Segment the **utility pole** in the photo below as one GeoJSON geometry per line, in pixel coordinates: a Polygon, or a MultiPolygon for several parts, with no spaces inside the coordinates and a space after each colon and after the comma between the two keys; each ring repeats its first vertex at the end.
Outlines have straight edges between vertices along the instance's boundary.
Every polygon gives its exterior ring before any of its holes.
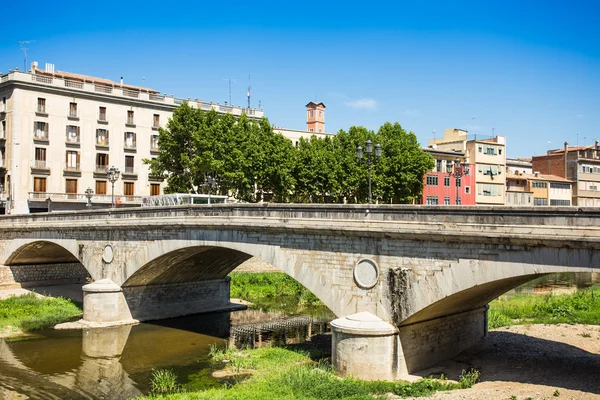
{"type": "Polygon", "coordinates": [[[229,83],[229,106],[232,106],[231,86],[232,80],[235,83],[237,83],[235,79],[231,78],[227,78],[222,80],[230,82],[229,83]]]}

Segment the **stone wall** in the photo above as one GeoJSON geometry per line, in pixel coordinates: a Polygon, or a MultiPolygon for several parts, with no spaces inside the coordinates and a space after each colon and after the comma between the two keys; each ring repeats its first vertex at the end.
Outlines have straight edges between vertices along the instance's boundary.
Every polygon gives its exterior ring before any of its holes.
{"type": "Polygon", "coordinates": [[[141,320],[153,320],[213,311],[231,309],[233,305],[229,304],[230,284],[230,277],[224,279],[200,282],[138,286],[126,286],[122,288],[125,298],[133,319],[141,320]]]}
{"type": "Polygon", "coordinates": [[[54,264],[47,264],[0,266],[0,286],[26,287],[78,283],[83,283],[91,278],[87,270],[80,263],[58,263],[54,264]]]}
{"type": "Polygon", "coordinates": [[[261,259],[256,257],[253,257],[248,260],[244,262],[233,271],[236,272],[246,272],[250,273],[273,272],[282,272],[280,269],[261,259]]]}
{"type": "Polygon", "coordinates": [[[479,309],[410,325],[399,327],[399,344],[398,355],[400,367],[404,362],[407,371],[402,371],[402,366],[398,370],[400,377],[405,373],[412,373],[428,367],[439,361],[447,359],[480,342],[487,334],[487,306],[479,309]]]}

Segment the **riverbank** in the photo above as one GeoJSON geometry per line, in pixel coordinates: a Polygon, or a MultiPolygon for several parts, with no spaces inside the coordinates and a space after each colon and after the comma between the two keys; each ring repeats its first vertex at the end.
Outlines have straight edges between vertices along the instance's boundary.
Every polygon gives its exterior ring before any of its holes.
{"type": "Polygon", "coordinates": [[[59,323],[68,321],[81,315],[82,310],[71,301],[63,298],[55,298],[43,297],[33,293],[29,293],[18,296],[13,296],[0,300],[0,337],[7,337],[51,327],[59,323]]]}

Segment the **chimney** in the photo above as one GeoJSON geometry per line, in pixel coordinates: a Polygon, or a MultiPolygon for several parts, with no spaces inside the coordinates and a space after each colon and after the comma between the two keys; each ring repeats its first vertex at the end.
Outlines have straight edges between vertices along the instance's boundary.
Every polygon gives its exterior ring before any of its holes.
{"type": "Polygon", "coordinates": [[[120,84],[123,85],[123,78],[121,75],[120,80],[120,84]]]}
{"type": "Polygon", "coordinates": [[[38,68],[38,63],[37,61],[34,61],[31,63],[31,67],[30,72],[34,72],[34,70],[38,68]]]}
{"type": "Polygon", "coordinates": [[[568,142],[565,141],[564,144],[564,173],[563,177],[567,179],[568,179],[567,163],[568,155],[568,142]]]}
{"type": "Polygon", "coordinates": [[[539,177],[539,171],[535,171],[534,174],[535,177],[539,177]]]}

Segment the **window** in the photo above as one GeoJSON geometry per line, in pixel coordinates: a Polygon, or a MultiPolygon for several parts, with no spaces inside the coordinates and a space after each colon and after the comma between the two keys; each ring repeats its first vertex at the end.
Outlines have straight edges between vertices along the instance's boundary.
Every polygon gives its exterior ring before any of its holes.
{"type": "Polygon", "coordinates": [[[70,103],[69,112],[69,117],[73,118],[77,118],[77,103],[72,102],[70,103]]]}
{"type": "Polygon", "coordinates": [[[314,130],[315,129],[311,128],[310,127],[309,132],[314,132],[314,130]]]}
{"type": "Polygon", "coordinates": [[[37,103],[37,110],[35,110],[39,113],[41,113],[45,114],[46,112],[46,99],[44,98],[38,98],[37,103]]]}
{"type": "Polygon", "coordinates": [[[450,205],[450,197],[444,197],[444,205],[450,205]]]}
{"type": "Polygon", "coordinates": [[[550,184],[550,188],[555,189],[570,189],[571,187],[571,185],[566,183],[559,183],[551,182],[550,184]]]}
{"type": "Polygon", "coordinates": [[[65,190],[67,194],[77,194],[77,179],[66,179],[66,187],[65,185],[66,190],[65,190]]]}
{"type": "Polygon", "coordinates": [[[2,138],[6,138],[6,120],[2,120],[4,121],[1,121],[1,131],[0,133],[2,138]]]}
{"type": "Polygon", "coordinates": [[[46,193],[46,178],[44,178],[34,177],[34,192],[46,193]]]}
{"type": "Polygon", "coordinates": [[[98,118],[99,121],[107,121],[107,112],[106,107],[101,107],[103,106],[99,107],[99,111],[98,118]]]}
{"type": "Polygon", "coordinates": [[[160,115],[158,114],[154,114],[153,117],[153,126],[154,128],[158,128],[160,125],[160,115]]]}
{"type": "Polygon", "coordinates": [[[456,203],[457,205],[461,205],[462,203],[462,201],[460,197],[458,199],[457,197],[456,203]]]}
{"type": "Polygon", "coordinates": [[[438,203],[438,197],[436,196],[427,196],[426,199],[426,204],[429,205],[437,205],[438,203]]]}
{"type": "Polygon", "coordinates": [[[67,125],[66,128],[66,142],[69,143],[79,143],[80,141],[80,128],[77,126],[67,125]]]}
{"type": "Polygon", "coordinates": [[[482,147],[480,144],[478,147],[478,152],[481,153],[482,153],[482,147]]]}
{"type": "Polygon", "coordinates": [[[46,168],[47,164],[46,153],[46,149],[44,148],[35,148],[35,162],[34,166],[38,168],[46,168]]]}
{"type": "Polygon", "coordinates": [[[438,159],[436,161],[436,171],[434,172],[442,172],[442,160],[438,159]]]}
{"type": "Polygon", "coordinates": [[[436,175],[427,175],[426,180],[426,185],[429,186],[438,186],[438,176],[436,175]]]}
{"type": "Polygon", "coordinates": [[[502,155],[502,150],[500,147],[498,150],[498,154],[501,155],[502,155]]]}
{"type": "Polygon", "coordinates": [[[104,171],[108,168],[109,164],[109,155],[104,153],[97,153],[96,158],[96,170],[100,171],[104,171]]]}
{"type": "Polygon", "coordinates": [[[450,178],[449,176],[445,176],[444,179],[444,186],[449,187],[450,185],[450,178]]]}
{"type": "Polygon", "coordinates": [[[551,198],[550,203],[550,205],[553,206],[570,206],[570,200],[552,200],[551,198]]]}
{"type": "Polygon", "coordinates": [[[49,124],[45,122],[37,121],[35,122],[34,123],[34,137],[39,140],[48,140],[49,134],[48,135],[49,128],[49,124]]]}
{"type": "Polygon", "coordinates": [[[134,156],[125,156],[125,173],[134,173],[134,156]]]}
{"type": "Polygon", "coordinates": [[[547,199],[545,198],[535,198],[534,196],[534,206],[546,206],[547,204],[547,199]]]}
{"type": "Polygon", "coordinates": [[[108,146],[109,144],[109,131],[105,129],[97,129],[96,134],[96,144],[99,145],[104,146],[108,146]]]}
{"type": "MultiPolygon", "coordinates": [[[[159,146],[158,145],[158,135],[151,135],[150,139],[151,143],[151,150],[158,150],[159,146]]],[[[297,146],[297,141],[296,143],[296,148],[297,146]]]]}
{"type": "Polygon", "coordinates": [[[160,195],[160,184],[150,184],[150,195],[153,196],[160,195]]]}
{"type": "Polygon", "coordinates": [[[465,194],[469,194],[470,192],[470,188],[469,186],[465,186],[465,194]]]}
{"type": "Polygon", "coordinates": [[[310,111],[309,112],[309,116],[310,118],[314,118],[314,111],[312,110],[310,111]]]}
{"type": "Polygon", "coordinates": [[[500,196],[503,194],[502,191],[502,185],[486,184],[477,184],[477,193],[478,195],[489,196],[500,196]]]}
{"type": "Polygon", "coordinates": [[[70,170],[79,170],[80,168],[80,159],[79,152],[75,151],[67,151],[66,154],[66,160],[65,169],[70,170]]]}
{"type": "Polygon", "coordinates": [[[96,181],[95,188],[95,193],[98,195],[106,195],[107,187],[107,182],[105,181],[96,181]]]}
{"type": "Polygon", "coordinates": [[[323,118],[322,117],[322,111],[319,111],[319,119],[323,118]]]}
{"type": "Polygon", "coordinates": [[[127,196],[133,196],[134,194],[134,183],[132,182],[124,182],[124,195],[127,196]]]}
{"type": "Polygon", "coordinates": [[[543,189],[547,188],[547,182],[543,182],[536,181],[532,182],[532,188],[543,188],[543,189]]]}
{"type": "Polygon", "coordinates": [[[135,149],[136,147],[136,134],[133,132],[125,132],[124,135],[124,147],[128,149],[135,149]]]}
{"type": "Polygon", "coordinates": [[[461,185],[462,181],[461,183],[462,178],[456,178],[456,187],[461,187],[461,185]]]}
{"type": "Polygon", "coordinates": [[[127,124],[129,125],[133,125],[134,123],[134,111],[130,110],[128,110],[127,113],[127,124]]]}

